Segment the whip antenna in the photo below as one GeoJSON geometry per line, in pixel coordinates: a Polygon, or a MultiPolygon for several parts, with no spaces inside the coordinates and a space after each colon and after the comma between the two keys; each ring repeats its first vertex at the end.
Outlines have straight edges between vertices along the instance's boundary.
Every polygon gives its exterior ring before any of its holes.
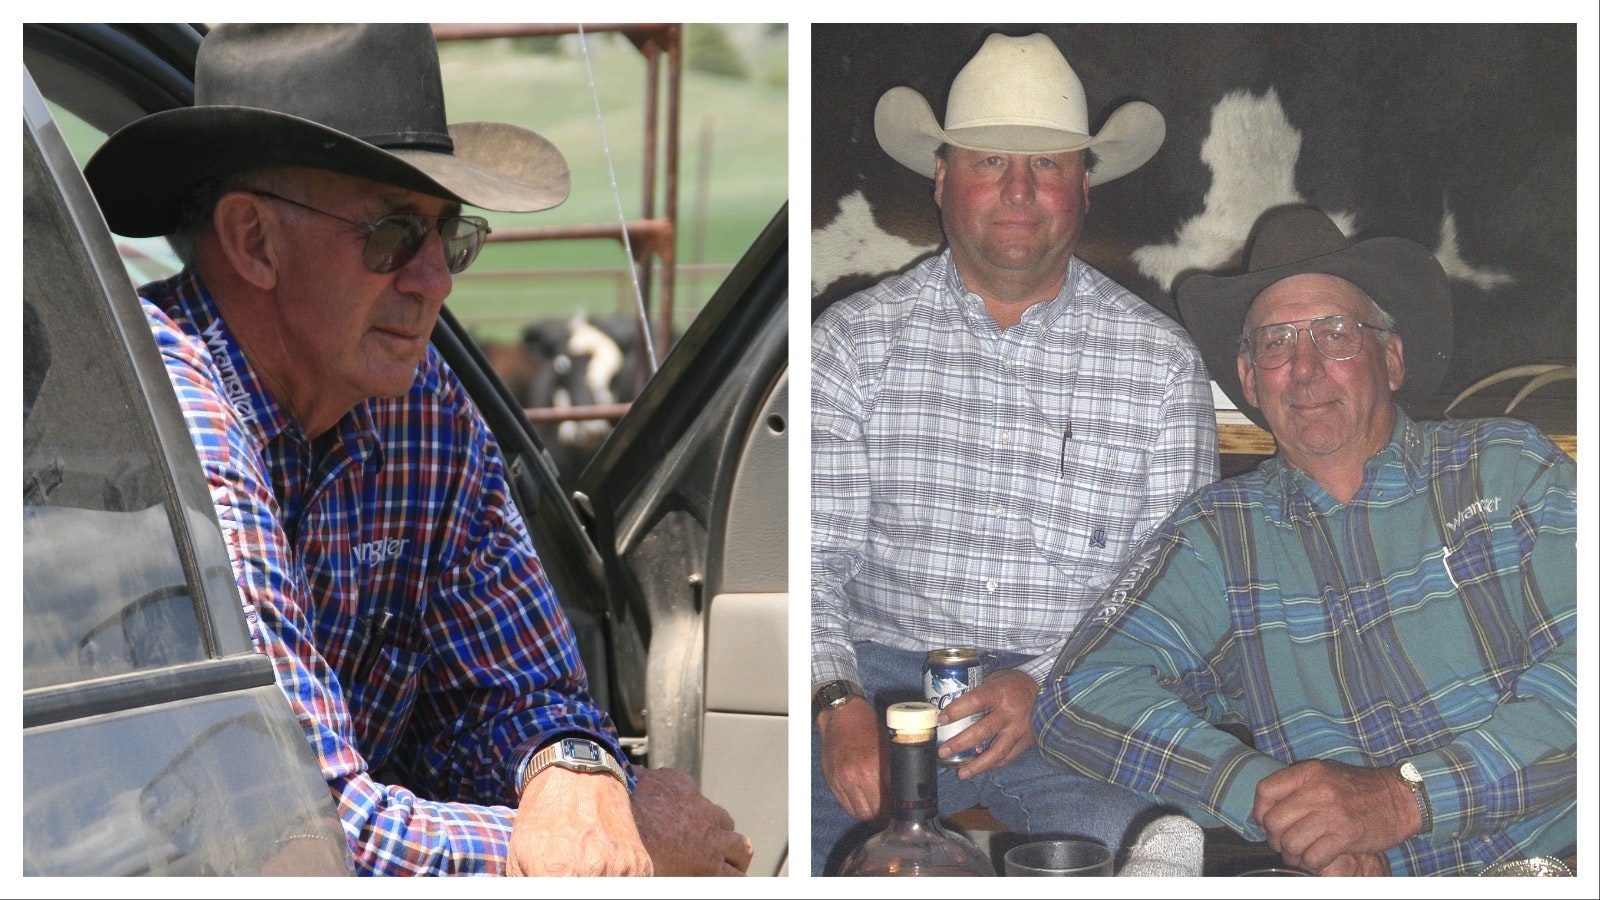
{"type": "Polygon", "coordinates": [[[657,369],[657,359],[647,312],[638,277],[638,265],[633,254],[627,221],[623,209],[612,156],[610,149],[585,33],[582,23],[578,23],[578,31],[600,131],[601,141],[614,198],[625,251],[628,257],[632,286],[640,320],[643,324],[640,330],[643,336],[652,375],[657,369]]]}

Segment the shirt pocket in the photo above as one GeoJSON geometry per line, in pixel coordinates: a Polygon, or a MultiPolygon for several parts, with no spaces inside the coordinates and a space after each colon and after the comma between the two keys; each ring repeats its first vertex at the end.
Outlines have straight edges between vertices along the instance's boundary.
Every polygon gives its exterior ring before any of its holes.
{"type": "Polygon", "coordinates": [[[410,709],[418,694],[421,674],[433,657],[426,646],[406,628],[397,632],[369,636],[358,662],[356,671],[358,680],[353,697],[352,707],[358,706],[375,711],[368,717],[376,720],[393,711],[410,709]]]}
{"type": "Polygon", "coordinates": [[[358,747],[375,768],[386,760],[401,738],[421,691],[420,687],[424,671],[432,660],[432,653],[414,646],[405,636],[388,636],[370,650],[371,662],[365,675],[350,694],[349,706],[358,747]]]}
{"type": "Polygon", "coordinates": [[[1143,449],[1113,446],[1089,441],[1067,441],[1058,471],[1050,484],[1045,485],[1030,508],[1029,518],[1038,552],[1074,580],[1102,586],[1110,582],[1131,553],[1134,532],[1145,501],[1148,482],[1149,452],[1143,449]]]}
{"type": "Polygon", "coordinates": [[[1514,678],[1535,662],[1530,646],[1520,559],[1510,525],[1479,522],[1448,542],[1441,562],[1455,594],[1442,590],[1437,596],[1444,600],[1422,610],[1430,623],[1429,635],[1441,635],[1446,627],[1456,630],[1449,642],[1440,645],[1464,647],[1476,644],[1476,654],[1461,654],[1460,677],[1482,681],[1483,672],[1489,672],[1487,702],[1495,703],[1503,692],[1514,689],[1514,678]]]}

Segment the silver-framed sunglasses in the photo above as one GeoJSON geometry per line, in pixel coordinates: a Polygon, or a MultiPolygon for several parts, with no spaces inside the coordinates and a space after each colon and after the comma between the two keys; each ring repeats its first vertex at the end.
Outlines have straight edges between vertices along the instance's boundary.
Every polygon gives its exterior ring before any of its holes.
{"type": "Polygon", "coordinates": [[[416,213],[390,213],[372,223],[346,218],[292,199],[261,190],[250,190],[253,194],[287,203],[356,226],[367,234],[362,261],[373,273],[386,274],[397,270],[412,260],[423,244],[430,230],[439,232],[444,249],[446,267],[452,275],[460,273],[474,261],[491,230],[486,219],[478,216],[434,216],[416,213]]]}

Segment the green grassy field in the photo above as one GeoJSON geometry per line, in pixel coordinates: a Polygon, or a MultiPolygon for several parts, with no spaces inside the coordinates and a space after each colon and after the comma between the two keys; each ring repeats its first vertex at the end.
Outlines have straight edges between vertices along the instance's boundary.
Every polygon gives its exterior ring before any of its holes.
{"type": "MultiPolygon", "coordinates": [[[[618,34],[587,34],[587,57],[576,35],[561,39],[559,52],[531,52],[524,40],[441,42],[442,69],[451,120],[501,120],[532,128],[561,148],[571,169],[572,190],[568,200],[556,209],[534,214],[488,214],[493,228],[617,224],[620,213],[630,219],[640,216],[646,68],[643,56],[618,34]]],[[[743,79],[683,69],[678,186],[676,321],[686,323],[787,197],[788,151],[787,56],[785,37],[757,26],[738,26],[738,48],[751,74],[743,79]]],[[[597,315],[634,307],[626,254],[619,241],[595,239],[490,244],[469,271],[458,277],[450,304],[481,339],[512,339],[525,321],[567,315],[580,309],[597,315]],[[596,274],[573,274],[571,270],[601,270],[596,274]]],[[[656,216],[663,215],[664,175],[657,174],[656,216]]],[[[663,115],[658,138],[667,136],[663,115]]]]}

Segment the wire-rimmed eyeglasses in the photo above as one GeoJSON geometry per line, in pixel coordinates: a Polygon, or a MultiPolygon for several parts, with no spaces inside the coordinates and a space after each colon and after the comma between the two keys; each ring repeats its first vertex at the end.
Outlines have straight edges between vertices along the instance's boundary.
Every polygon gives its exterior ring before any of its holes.
{"type": "Polygon", "coordinates": [[[375,223],[367,223],[337,215],[295,200],[264,191],[250,190],[256,195],[284,202],[358,227],[367,234],[362,261],[373,273],[386,274],[397,270],[412,260],[425,241],[429,230],[437,230],[443,243],[446,266],[451,274],[459,274],[474,261],[491,230],[485,218],[476,216],[433,216],[416,213],[393,213],[383,216],[375,223]]]}
{"type": "Polygon", "coordinates": [[[1265,325],[1253,329],[1242,343],[1249,360],[1256,368],[1271,369],[1280,367],[1290,360],[1296,348],[1299,333],[1304,330],[1311,335],[1313,345],[1326,358],[1338,361],[1350,359],[1359,353],[1363,345],[1362,328],[1389,333],[1392,329],[1366,323],[1346,315],[1332,315],[1265,325]]]}

